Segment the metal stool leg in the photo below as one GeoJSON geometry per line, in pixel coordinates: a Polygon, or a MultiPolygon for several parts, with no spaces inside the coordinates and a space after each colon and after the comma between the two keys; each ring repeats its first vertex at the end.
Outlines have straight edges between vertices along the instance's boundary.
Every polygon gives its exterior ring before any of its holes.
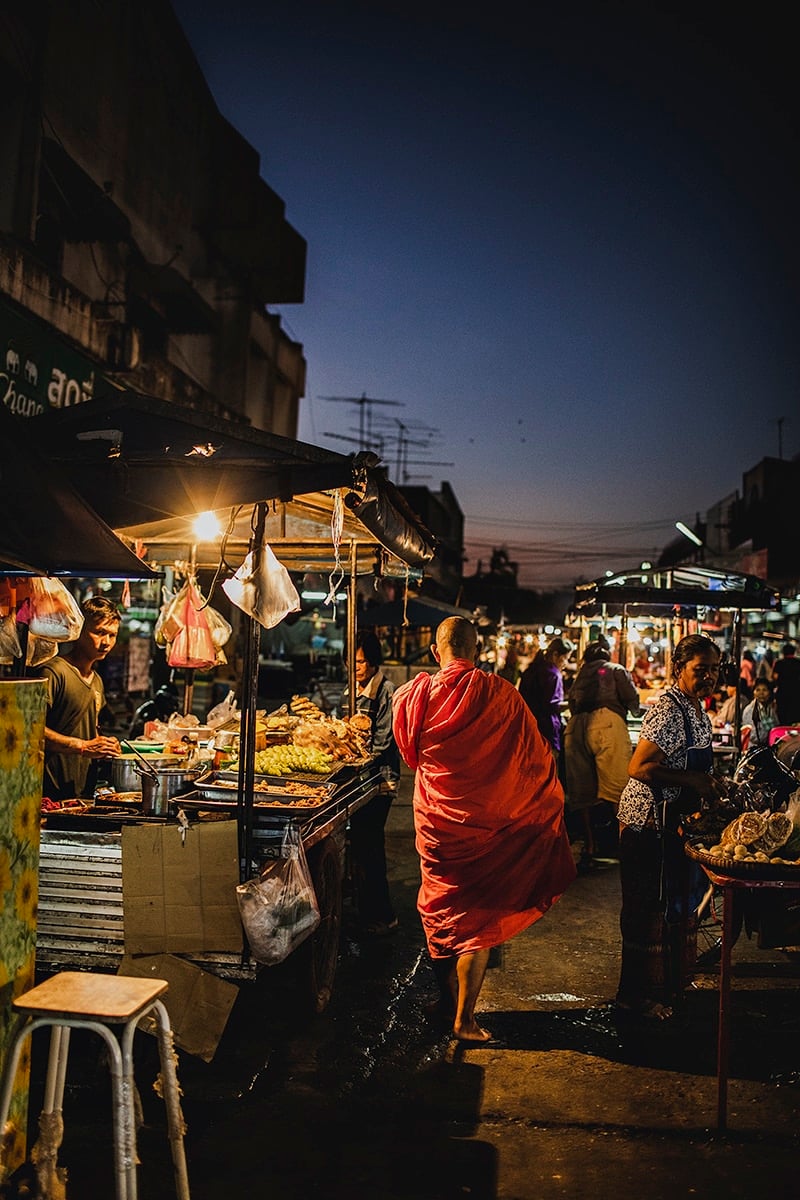
{"type": "MultiPolygon", "coordinates": [[[[125,1087],[123,1058],[119,1040],[108,1026],[99,1021],[71,1018],[63,1018],[57,1023],[70,1028],[80,1028],[94,1031],[105,1042],[109,1052],[109,1070],[112,1088],[112,1118],[116,1200],[136,1200],[135,1183],[133,1193],[129,1189],[130,1168],[136,1167],[135,1140],[132,1148],[131,1139],[133,1128],[133,1113],[129,1113],[125,1096],[130,1094],[125,1087]]],[[[46,1018],[41,1021],[34,1021],[33,1025],[49,1023],[46,1018]]]]}
{"type": "Polygon", "coordinates": [[[48,1065],[43,1104],[43,1112],[49,1113],[62,1110],[70,1041],[70,1028],[59,1025],[52,1025],[48,1065]]]}
{"type": "MultiPolygon", "coordinates": [[[[154,1016],[156,1023],[162,1082],[177,1199],[190,1200],[188,1177],[183,1139],[184,1123],[180,1106],[179,1091],[173,1053],[172,1033],[168,1013],[162,1002],[157,1000],[135,1020],[126,1025],[122,1040],[122,1054],[125,1073],[133,1088],[133,1069],[132,1052],[133,1040],[138,1021],[148,1015],[154,1016]]],[[[129,1191],[128,1200],[136,1200],[135,1162],[133,1175],[129,1174],[129,1191]],[[133,1179],[132,1190],[130,1184],[133,1179]]],[[[135,1130],[133,1148],[135,1155],[135,1130]]],[[[131,1108],[131,1120],[135,1116],[131,1108]]]]}
{"type": "Polygon", "coordinates": [[[154,1010],[157,1023],[157,1032],[169,1138],[174,1169],[177,1200],[190,1200],[189,1186],[184,1143],[184,1134],[185,1124],[180,1103],[180,1092],[175,1065],[172,1029],[167,1011],[162,1001],[155,1001],[154,1010]]]}
{"type": "Polygon", "coordinates": [[[39,1189],[48,1196],[52,1190],[58,1190],[57,1180],[64,1175],[58,1168],[58,1159],[64,1132],[63,1101],[70,1042],[70,1028],[54,1023],[51,1027],[47,1072],[42,1109],[38,1119],[39,1135],[30,1151],[30,1157],[35,1166],[39,1189]]]}

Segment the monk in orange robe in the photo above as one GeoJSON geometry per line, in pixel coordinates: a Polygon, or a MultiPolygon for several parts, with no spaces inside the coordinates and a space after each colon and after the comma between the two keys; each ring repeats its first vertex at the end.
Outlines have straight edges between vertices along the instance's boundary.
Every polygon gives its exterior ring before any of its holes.
{"type": "Polygon", "coordinates": [[[415,771],[414,818],[421,873],[418,907],[436,975],[454,1005],[453,1033],[461,1041],[481,1043],[492,1036],[475,1021],[475,1007],[492,949],[541,918],[577,874],[564,821],[564,797],[553,756],[524,700],[508,681],[475,668],[477,636],[472,623],[455,616],[440,623],[432,651],[441,668],[437,675],[422,673],[396,690],[393,699],[394,735],[405,762],[415,771]]]}

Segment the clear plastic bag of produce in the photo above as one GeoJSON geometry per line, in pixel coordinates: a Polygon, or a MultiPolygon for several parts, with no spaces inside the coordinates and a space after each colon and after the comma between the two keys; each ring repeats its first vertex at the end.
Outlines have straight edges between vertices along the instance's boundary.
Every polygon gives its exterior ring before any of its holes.
{"type": "Polygon", "coordinates": [[[253,960],[266,965],[275,965],[281,962],[319,926],[320,912],[300,834],[295,825],[288,825],[284,833],[280,857],[267,863],[260,876],[237,886],[237,903],[253,960]]]}

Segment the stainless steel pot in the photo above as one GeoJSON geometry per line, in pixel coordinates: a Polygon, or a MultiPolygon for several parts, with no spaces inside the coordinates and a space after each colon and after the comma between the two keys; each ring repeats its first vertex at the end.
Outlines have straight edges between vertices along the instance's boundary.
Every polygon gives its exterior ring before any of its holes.
{"type": "Polygon", "coordinates": [[[169,800],[191,790],[195,781],[203,772],[204,768],[170,767],[153,767],[149,773],[144,766],[137,766],[137,771],[140,781],[142,793],[142,811],[144,815],[155,816],[167,816],[169,809],[169,800]]]}
{"type": "Polygon", "coordinates": [[[136,769],[136,759],[119,757],[102,764],[101,775],[107,778],[109,785],[117,792],[139,791],[140,787],[140,779],[136,769]]]}
{"type": "Polygon", "coordinates": [[[101,772],[115,792],[129,792],[141,790],[141,780],[140,771],[145,769],[138,764],[145,760],[155,768],[161,765],[175,765],[175,759],[162,756],[140,756],[123,754],[113,759],[107,760],[101,765],[101,772]]]}

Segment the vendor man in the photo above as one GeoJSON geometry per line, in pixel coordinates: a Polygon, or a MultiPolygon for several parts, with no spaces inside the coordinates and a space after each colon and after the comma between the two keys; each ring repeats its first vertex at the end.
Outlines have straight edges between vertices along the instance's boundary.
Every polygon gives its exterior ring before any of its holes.
{"type": "Polygon", "coordinates": [[[43,794],[51,800],[92,798],[97,780],[98,760],[120,755],[120,744],[116,737],[99,736],[98,717],[105,703],[103,682],[94,669],[95,664],[105,659],[116,643],[121,619],[115,604],[103,596],[88,598],[80,607],[85,621],[78,639],[65,652],[42,665],[42,677],[48,682],[49,694],[45,722],[45,758],[43,794]]]}

